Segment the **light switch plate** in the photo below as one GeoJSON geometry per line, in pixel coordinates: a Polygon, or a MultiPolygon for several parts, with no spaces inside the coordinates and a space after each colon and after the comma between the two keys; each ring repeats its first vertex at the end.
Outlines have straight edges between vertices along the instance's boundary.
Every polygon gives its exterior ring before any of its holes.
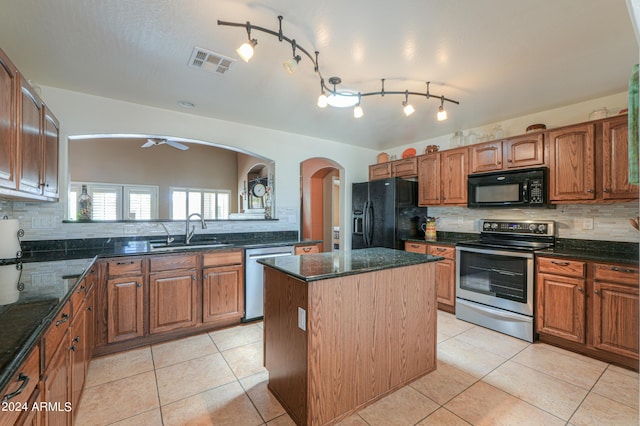
{"type": "Polygon", "coordinates": [[[306,310],[300,307],[298,309],[298,327],[304,331],[306,331],[306,310]]]}

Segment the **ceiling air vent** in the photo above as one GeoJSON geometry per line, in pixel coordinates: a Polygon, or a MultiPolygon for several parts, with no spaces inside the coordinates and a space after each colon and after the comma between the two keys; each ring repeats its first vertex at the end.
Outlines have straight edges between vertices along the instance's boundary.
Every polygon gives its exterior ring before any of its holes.
{"type": "Polygon", "coordinates": [[[235,60],[220,54],[196,46],[193,51],[189,63],[190,67],[201,69],[208,72],[221,75],[224,75],[231,65],[235,60]]]}

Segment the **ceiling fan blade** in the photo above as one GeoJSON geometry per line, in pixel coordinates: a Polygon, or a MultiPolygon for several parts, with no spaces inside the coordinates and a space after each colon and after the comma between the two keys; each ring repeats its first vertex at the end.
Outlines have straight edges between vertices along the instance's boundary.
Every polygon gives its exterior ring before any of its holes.
{"type": "Polygon", "coordinates": [[[150,140],[146,140],[148,141],[144,143],[141,147],[143,148],[147,148],[155,145],[154,141],[150,140]]]}
{"type": "Polygon", "coordinates": [[[183,144],[173,141],[168,140],[165,142],[168,146],[169,145],[180,150],[188,150],[189,148],[189,147],[183,144]]]}

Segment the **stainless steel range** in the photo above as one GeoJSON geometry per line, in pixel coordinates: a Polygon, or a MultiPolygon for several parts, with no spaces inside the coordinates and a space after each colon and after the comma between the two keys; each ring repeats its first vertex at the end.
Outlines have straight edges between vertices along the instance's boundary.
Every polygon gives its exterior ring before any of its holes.
{"type": "Polygon", "coordinates": [[[555,223],[551,221],[524,221],[490,220],[481,220],[480,240],[463,242],[456,244],[456,317],[530,342],[534,341],[534,250],[552,247],[555,243],[555,223]]]}

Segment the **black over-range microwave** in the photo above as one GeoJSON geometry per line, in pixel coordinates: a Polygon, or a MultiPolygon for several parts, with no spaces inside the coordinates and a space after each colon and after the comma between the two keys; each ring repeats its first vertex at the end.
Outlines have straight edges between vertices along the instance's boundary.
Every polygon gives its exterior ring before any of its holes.
{"type": "Polygon", "coordinates": [[[472,208],[495,207],[520,207],[524,208],[535,207],[550,207],[548,196],[548,168],[532,168],[528,169],[515,170],[468,175],[468,207],[472,208]]]}

